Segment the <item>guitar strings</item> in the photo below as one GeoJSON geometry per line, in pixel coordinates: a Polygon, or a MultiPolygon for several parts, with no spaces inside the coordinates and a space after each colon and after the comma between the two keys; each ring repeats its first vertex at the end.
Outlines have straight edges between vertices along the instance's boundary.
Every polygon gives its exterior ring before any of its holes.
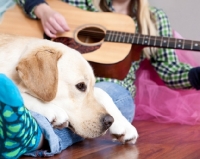
{"type": "Polygon", "coordinates": [[[93,38],[104,38],[106,34],[109,36],[116,36],[120,37],[121,36],[125,36],[125,38],[130,38],[130,36],[132,36],[137,39],[139,38],[142,39],[149,40],[153,40],[158,42],[162,42],[164,40],[168,40],[166,41],[170,40],[170,42],[177,42],[179,43],[184,42],[184,44],[186,44],[190,45],[190,44],[195,42],[196,43],[200,43],[200,42],[191,40],[182,39],[178,39],[170,37],[167,37],[151,36],[139,34],[129,33],[123,32],[111,31],[107,30],[109,31],[106,33],[102,32],[104,31],[87,30],[86,29],[81,31],[80,30],[79,35],[88,36],[89,36],[93,38]],[[180,41],[182,42],[179,42],[180,41]]]}

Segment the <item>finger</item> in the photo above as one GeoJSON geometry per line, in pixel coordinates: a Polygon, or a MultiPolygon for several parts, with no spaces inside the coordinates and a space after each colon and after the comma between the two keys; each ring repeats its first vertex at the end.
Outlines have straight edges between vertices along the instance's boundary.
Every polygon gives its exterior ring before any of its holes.
{"type": "Polygon", "coordinates": [[[57,30],[55,31],[61,33],[65,32],[65,29],[63,28],[62,27],[56,20],[57,19],[53,19],[50,21],[51,27],[53,27],[54,30],[57,30]]]}
{"type": "Polygon", "coordinates": [[[47,23],[45,28],[46,28],[53,34],[57,34],[59,32],[49,23],[47,23]]]}
{"type": "Polygon", "coordinates": [[[46,35],[52,38],[56,38],[56,35],[52,33],[51,32],[49,29],[45,28],[44,31],[46,35]]]}
{"type": "Polygon", "coordinates": [[[63,27],[65,31],[69,31],[70,29],[70,28],[66,22],[65,20],[65,22],[60,24],[62,27],[62,29],[63,27]]]}
{"type": "Polygon", "coordinates": [[[56,17],[56,21],[65,31],[69,31],[70,29],[64,17],[58,17],[57,19],[56,17]]]}

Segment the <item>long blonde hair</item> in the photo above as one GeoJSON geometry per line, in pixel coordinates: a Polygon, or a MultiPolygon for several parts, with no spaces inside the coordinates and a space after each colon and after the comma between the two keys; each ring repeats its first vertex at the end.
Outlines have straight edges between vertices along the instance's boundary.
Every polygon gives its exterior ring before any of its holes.
{"type": "MultiPolygon", "coordinates": [[[[149,9],[149,5],[148,0],[131,0],[130,13],[131,13],[130,16],[136,16],[138,24],[139,33],[146,35],[156,36],[158,35],[156,26],[156,22],[154,16],[150,10],[149,9]],[[133,7],[136,7],[136,13],[133,13],[133,7]]],[[[107,4],[106,0],[93,0],[93,4],[101,11],[107,12],[111,12],[107,4]]],[[[156,52],[156,48],[147,48],[147,47],[143,49],[144,52],[146,57],[149,58],[150,58],[150,55],[155,53],[156,52]]]]}

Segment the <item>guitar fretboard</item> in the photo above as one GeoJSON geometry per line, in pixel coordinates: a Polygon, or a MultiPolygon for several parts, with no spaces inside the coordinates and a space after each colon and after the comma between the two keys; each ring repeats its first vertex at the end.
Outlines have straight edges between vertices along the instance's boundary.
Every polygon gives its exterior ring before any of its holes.
{"type": "Polygon", "coordinates": [[[198,41],[189,40],[172,38],[170,37],[148,36],[150,35],[148,35],[136,34],[123,32],[113,31],[107,30],[104,41],[113,42],[126,43],[142,45],[147,46],[165,48],[180,49],[185,50],[200,51],[200,42],[198,41]]]}

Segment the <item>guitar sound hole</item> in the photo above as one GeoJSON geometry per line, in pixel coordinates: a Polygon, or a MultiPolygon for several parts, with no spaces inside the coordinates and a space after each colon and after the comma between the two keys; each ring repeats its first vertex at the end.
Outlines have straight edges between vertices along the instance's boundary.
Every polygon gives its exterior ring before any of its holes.
{"type": "Polygon", "coordinates": [[[95,27],[87,27],[82,29],[78,32],[77,36],[79,41],[83,42],[81,43],[92,44],[97,43],[103,40],[105,36],[105,35],[104,31],[99,28],[95,27]]]}

